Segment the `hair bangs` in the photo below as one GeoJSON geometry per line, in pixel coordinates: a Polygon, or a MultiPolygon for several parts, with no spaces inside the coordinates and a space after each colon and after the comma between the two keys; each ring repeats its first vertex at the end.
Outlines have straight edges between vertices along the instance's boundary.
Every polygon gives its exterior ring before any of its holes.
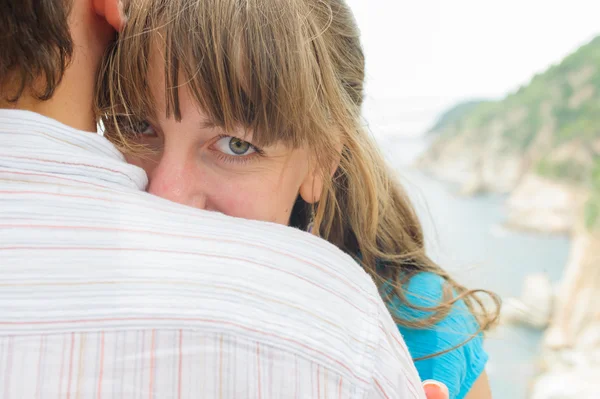
{"type": "MultiPolygon", "coordinates": [[[[181,12],[180,0],[172,0],[165,8],[165,15],[159,17],[165,63],[166,115],[181,119],[180,90],[184,86],[214,125],[229,131],[242,127],[252,134],[253,142],[260,146],[281,142],[294,147],[302,145],[319,146],[329,136],[321,133],[333,126],[324,92],[317,54],[311,39],[316,33],[300,16],[311,11],[296,2],[288,0],[274,0],[250,2],[235,0],[214,2],[198,0],[184,0],[188,3],[186,12],[181,12]]],[[[151,32],[159,27],[150,26],[151,32]]]]}

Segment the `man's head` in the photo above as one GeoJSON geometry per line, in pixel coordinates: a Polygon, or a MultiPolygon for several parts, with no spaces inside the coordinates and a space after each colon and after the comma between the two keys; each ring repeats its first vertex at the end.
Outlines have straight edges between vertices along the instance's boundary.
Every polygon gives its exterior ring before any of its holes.
{"type": "Polygon", "coordinates": [[[43,1],[27,0],[9,0],[0,3],[0,24],[5,31],[0,37],[0,84],[3,100],[13,102],[19,99],[26,89],[41,100],[49,99],[60,81],[73,52],[73,44],[68,25],[68,18],[71,6],[71,0],[47,0],[43,1]]]}
{"type": "Polygon", "coordinates": [[[119,0],[1,0],[0,8],[0,107],[26,109],[41,113],[78,128],[89,128],[93,122],[89,119],[93,112],[93,90],[97,69],[103,53],[114,36],[115,29],[120,29],[123,22],[119,0]],[[71,118],[67,115],[83,114],[82,118],[71,118]]]}

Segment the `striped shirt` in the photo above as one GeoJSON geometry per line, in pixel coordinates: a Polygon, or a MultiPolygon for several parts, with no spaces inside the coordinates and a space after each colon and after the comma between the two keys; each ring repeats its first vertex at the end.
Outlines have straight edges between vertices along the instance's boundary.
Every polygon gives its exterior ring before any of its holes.
{"type": "Polygon", "coordinates": [[[102,136],[72,129],[35,113],[0,109],[0,399],[43,398],[146,398],[150,399],[209,398],[424,398],[418,376],[405,346],[372,281],[353,260],[323,240],[286,226],[243,220],[177,205],[143,192],[148,180],[143,171],[124,162],[123,156],[102,136]]]}

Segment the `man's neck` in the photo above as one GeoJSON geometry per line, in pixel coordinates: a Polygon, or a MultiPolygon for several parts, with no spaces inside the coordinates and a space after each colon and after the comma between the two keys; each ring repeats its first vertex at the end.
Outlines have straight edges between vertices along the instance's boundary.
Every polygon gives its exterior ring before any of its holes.
{"type": "Polygon", "coordinates": [[[91,132],[96,132],[96,123],[93,105],[94,85],[94,81],[83,75],[79,77],[79,84],[75,85],[77,80],[67,75],[76,75],[77,69],[70,68],[62,82],[55,92],[54,96],[50,100],[42,101],[31,93],[26,92],[15,102],[0,102],[0,108],[25,110],[34,112],[56,120],[66,125],[82,131],[91,132]]]}

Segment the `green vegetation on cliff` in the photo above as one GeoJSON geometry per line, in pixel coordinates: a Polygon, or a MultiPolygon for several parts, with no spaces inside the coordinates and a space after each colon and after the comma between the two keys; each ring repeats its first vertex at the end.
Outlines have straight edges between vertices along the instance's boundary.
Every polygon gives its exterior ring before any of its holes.
{"type": "Polygon", "coordinates": [[[597,161],[592,171],[591,184],[591,195],[589,200],[585,208],[585,220],[586,226],[590,229],[596,229],[600,228],[600,160],[597,161]]]}
{"type": "Polygon", "coordinates": [[[521,154],[529,171],[553,179],[588,187],[593,194],[585,213],[588,226],[600,224],[600,35],[545,72],[534,76],[530,82],[499,101],[469,102],[452,109],[439,120],[433,130],[440,133],[440,140],[462,137],[464,143],[473,143],[473,150],[487,151],[493,147],[496,155],[506,153],[521,154]]]}
{"type": "Polygon", "coordinates": [[[470,100],[458,104],[452,107],[448,110],[443,113],[437,120],[433,127],[429,129],[428,133],[438,133],[444,130],[445,126],[451,125],[455,123],[460,123],[463,117],[470,112],[475,108],[484,103],[489,102],[486,100],[470,100]]]}
{"type": "Polygon", "coordinates": [[[510,139],[512,145],[523,148],[530,144],[544,127],[548,127],[557,143],[579,138],[588,139],[598,138],[600,130],[600,38],[599,36],[566,58],[559,64],[551,67],[545,73],[537,75],[529,83],[500,101],[474,101],[460,104],[444,114],[432,130],[444,133],[468,128],[484,130],[494,123],[501,126],[505,137],[510,139]]]}

